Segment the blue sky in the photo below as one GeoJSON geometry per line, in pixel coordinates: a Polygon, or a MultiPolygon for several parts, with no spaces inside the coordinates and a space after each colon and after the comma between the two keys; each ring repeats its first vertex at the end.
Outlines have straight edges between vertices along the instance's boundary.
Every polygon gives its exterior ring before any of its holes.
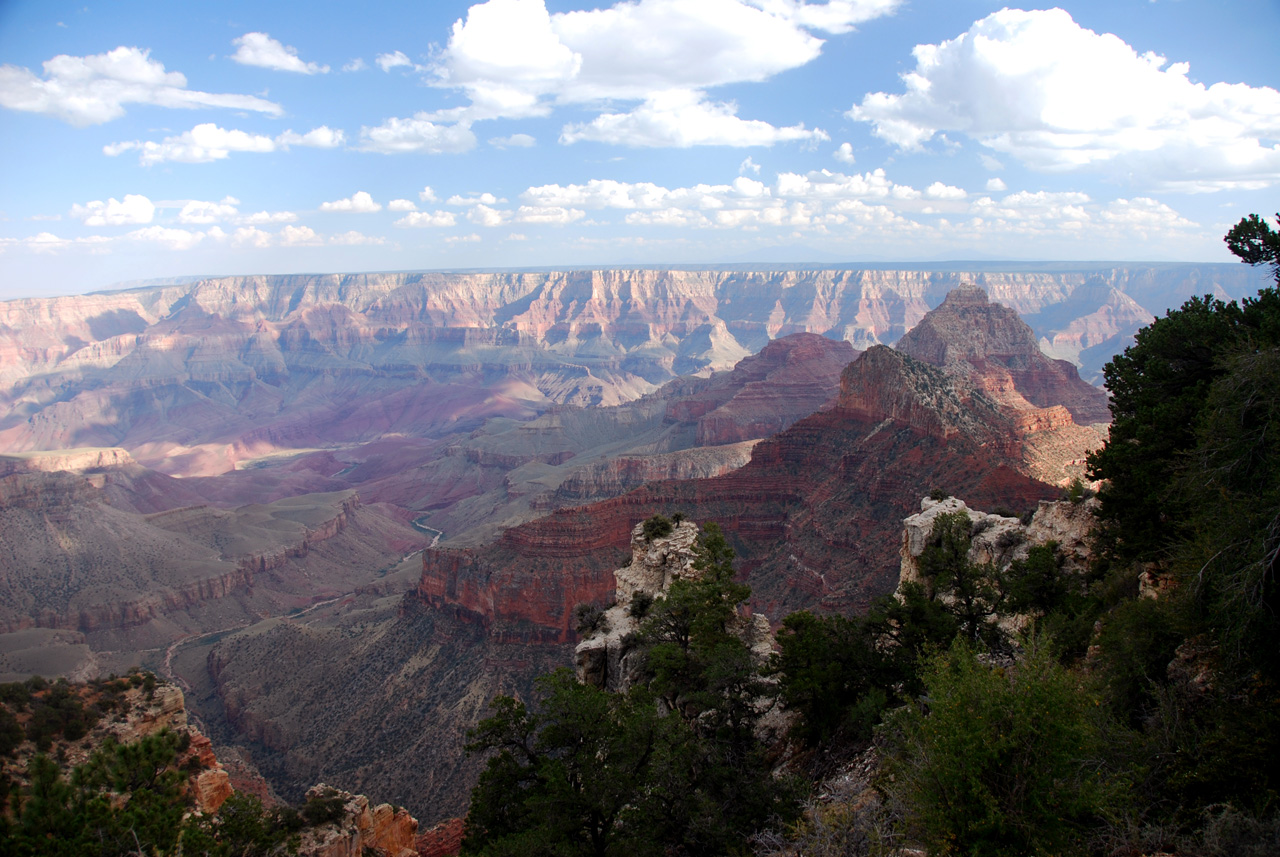
{"type": "Polygon", "coordinates": [[[976,0],[644,0],[613,4],[542,0],[352,4],[348,2],[8,2],[0,3],[0,298],[76,293],[124,280],[185,275],[581,265],[765,262],[860,262],[1009,259],[1229,261],[1220,237],[1243,213],[1275,213],[1280,180],[1279,5],[1275,0],[1115,0],[1012,7],[976,0]]]}

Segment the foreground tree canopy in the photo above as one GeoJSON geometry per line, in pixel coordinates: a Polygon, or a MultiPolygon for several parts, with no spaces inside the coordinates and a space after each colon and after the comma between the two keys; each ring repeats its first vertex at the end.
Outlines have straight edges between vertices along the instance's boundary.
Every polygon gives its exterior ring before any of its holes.
{"type": "MultiPolygon", "coordinates": [[[[771,818],[789,819],[796,810],[796,792],[788,782],[773,779],[755,731],[765,691],[759,665],[730,627],[750,588],[733,581],[733,552],[715,524],[708,524],[698,539],[694,564],[702,574],[695,580],[675,580],[666,595],[649,605],[637,642],[644,659],[643,678],[624,693],[612,693],[582,684],[566,669],[541,678],[535,707],[502,695],[493,701],[494,715],[473,730],[471,749],[491,755],[472,797],[463,852],[490,855],[622,855],[723,854],[733,852],[751,832],[771,818]]],[[[664,534],[657,525],[646,529],[653,539],[664,534]]]]}

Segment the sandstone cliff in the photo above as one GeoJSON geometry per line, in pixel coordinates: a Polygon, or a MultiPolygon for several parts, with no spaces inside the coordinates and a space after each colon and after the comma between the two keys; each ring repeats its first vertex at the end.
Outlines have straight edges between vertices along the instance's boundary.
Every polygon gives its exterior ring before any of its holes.
{"type": "MultiPolygon", "coordinates": [[[[450,545],[469,546],[491,542],[506,528],[540,516],[552,509],[617,496],[652,480],[706,478],[725,474],[747,462],[752,442],[782,430],[829,403],[838,392],[841,371],[857,354],[849,344],[813,334],[795,333],[770,342],[760,353],[741,359],[729,373],[677,379],[630,403],[606,408],[557,407],[529,422],[493,421],[445,450],[444,456],[394,480],[413,478],[447,493],[452,503],[425,518],[429,525],[448,534],[450,545]],[[460,496],[470,487],[474,496],[460,496]]],[[[385,491],[391,482],[383,481],[374,491],[385,491]]]]}
{"type": "Polygon", "coordinates": [[[1075,366],[1067,361],[1049,359],[1041,351],[1032,329],[1011,308],[990,302],[985,289],[967,284],[950,292],[942,304],[924,316],[918,324],[898,341],[895,348],[921,361],[976,378],[988,392],[1008,406],[1018,408],[1063,406],[1079,425],[1110,422],[1107,396],[1102,390],[1081,380],[1075,366]]]}
{"type": "Polygon", "coordinates": [[[1024,475],[1010,440],[1012,413],[962,379],[878,345],[845,368],[835,404],[756,444],[749,464],[714,479],[656,482],[606,502],[568,509],[510,529],[495,544],[466,549],[434,548],[424,553],[420,585],[397,606],[360,599],[330,619],[309,625],[277,619],[220,641],[208,658],[221,706],[273,782],[290,795],[320,779],[354,791],[374,788],[427,819],[459,814],[479,766],[462,752],[465,730],[487,714],[486,703],[497,692],[528,696],[533,676],[568,663],[575,638],[572,608],[579,602],[606,603],[618,594],[614,572],[628,557],[636,524],[656,513],[682,512],[687,518],[720,523],[738,551],[740,568],[753,588],[752,612],[780,616],[803,607],[853,611],[897,585],[902,521],[931,488],[942,487],[983,504],[1025,509],[1059,491],[1024,475]]]}
{"type": "Polygon", "coordinates": [[[386,804],[371,806],[368,797],[332,788],[322,783],[309,789],[306,796],[308,800],[325,800],[342,802],[338,819],[304,829],[298,853],[304,857],[364,857],[371,852],[388,857],[417,857],[418,852],[415,846],[418,823],[406,810],[386,804]]]}
{"type": "Polygon", "coordinates": [[[1025,525],[1019,518],[985,513],[970,508],[964,501],[953,496],[937,501],[927,497],[921,500],[919,512],[904,519],[900,556],[899,585],[920,580],[918,561],[928,543],[938,515],[963,513],[970,519],[973,531],[969,560],[976,564],[988,564],[1004,569],[1016,560],[1025,559],[1030,547],[1055,542],[1065,569],[1080,573],[1087,570],[1092,555],[1091,536],[1096,520],[1097,501],[1092,499],[1077,503],[1063,500],[1041,500],[1025,525]]]}
{"type": "Polygon", "coordinates": [[[744,271],[617,270],[467,274],[381,274],[229,277],[106,294],[0,302],[0,443],[9,451],[121,446],[146,465],[183,475],[218,474],[273,453],[369,442],[390,433],[434,438],[472,429],[490,417],[529,418],[554,403],[612,404],[633,399],[677,375],[726,368],[778,337],[804,330],[864,347],[896,341],[958,284],[974,281],[997,300],[1034,320],[1036,337],[1059,358],[1088,360],[1089,378],[1141,323],[1193,293],[1237,297],[1257,291],[1260,274],[1226,265],[1011,271],[808,270],[744,271]]]}
{"type": "Polygon", "coordinates": [[[850,610],[891,589],[896,578],[898,523],[919,495],[938,485],[965,485],[964,492],[1021,509],[1056,492],[1026,476],[1013,414],[966,381],[880,345],[867,351],[846,369],[835,405],[756,445],[747,466],[714,479],[656,482],[609,501],[561,511],[506,531],[494,546],[465,550],[439,548],[427,551],[417,596],[434,609],[452,613],[498,635],[522,634],[547,641],[572,639],[571,608],[578,601],[606,601],[614,587],[611,571],[629,546],[635,522],[658,513],[682,512],[686,517],[716,521],[734,538],[760,610],[776,615],[810,605],[850,610]]]}

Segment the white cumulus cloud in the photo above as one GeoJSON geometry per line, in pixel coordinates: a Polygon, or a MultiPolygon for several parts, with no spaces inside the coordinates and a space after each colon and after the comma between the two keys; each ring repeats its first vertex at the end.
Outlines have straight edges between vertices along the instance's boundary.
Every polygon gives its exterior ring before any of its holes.
{"type": "Polygon", "coordinates": [[[901,5],[902,0],[829,0],[823,4],[802,2],[798,0],[747,0],[752,4],[780,18],[790,21],[799,26],[823,30],[832,33],[843,33],[853,29],[854,25],[892,13],[901,5]]]}
{"type": "Polygon", "coordinates": [[[231,242],[233,246],[244,247],[264,248],[272,246],[273,240],[273,235],[256,227],[246,226],[237,229],[231,236],[231,242]]]}
{"type": "Polygon", "coordinates": [[[401,67],[413,67],[414,63],[407,55],[397,50],[391,53],[383,53],[378,55],[375,59],[375,63],[385,72],[389,72],[392,68],[401,67]]]}
{"type": "Polygon", "coordinates": [[[203,163],[228,158],[231,152],[270,152],[275,150],[276,144],[273,138],[233,129],[225,129],[213,123],[201,123],[188,132],[159,141],[131,141],[109,144],[102,150],[109,156],[115,156],[130,150],[138,150],[140,164],[147,165],[168,161],[192,163],[203,163]]]}
{"type": "Polygon", "coordinates": [[[450,227],[456,225],[457,221],[456,215],[451,212],[437,210],[433,212],[411,212],[394,222],[395,227],[450,227]]]}
{"type": "Polygon", "coordinates": [[[279,243],[284,246],[317,246],[324,242],[314,230],[306,226],[297,226],[287,225],[277,232],[279,243]]]}
{"type": "Polygon", "coordinates": [[[501,225],[509,220],[512,212],[495,209],[488,205],[478,204],[473,206],[466,216],[468,221],[474,224],[489,227],[495,227],[501,225]]]}
{"type": "Polygon", "coordinates": [[[410,199],[392,199],[387,205],[388,211],[403,212],[412,212],[417,211],[417,205],[410,199]]]}
{"type": "Polygon", "coordinates": [[[687,90],[672,90],[651,95],[644,103],[627,114],[608,113],[599,115],[589,123],[566,125],[559,140],[567,145],[584,140],[631,146],[684,148],[698,145],[767,146],[786,141],[817,141],[829,139],[821,129],[807,130],[803,124],[780,128],[759,120],[744,120],[737,116],[737,105],[730,103],[714,103],[704,100],[698,92],[687,90]]]}
{"type": "Polygon", "coordinates": [[[361,127],[361,150],[385,153],[409,153],[413,152],[435,154],[464,152],[476,147],[477,138],[466,124],[439,124],[433,121],[424,113],[420,113],[411,118],[392,117],[376,127],[361,127]]]}
{"type": "Polygon", "coordinates": [[[59,55],[43,63],[43,78],[28,69],[8,64],[0,66],[0,105],[9,109],[51,115],[77,126],[100,124],[124,115],[126,104],[146,104],[169,108],[217,107],[258,112],[278,117],[283,111],[279,105],[259,97],[239,94],[219,94],[187,89],[186,77],[178,72],[168,72],[162,63],[151,59],[148,50],[121,46],[105,53],[80,57],[59,55]]]}
{"type": "Polygon", "coordinates": [[[301,60],[296,49],[291,46],[286,46],[262,32],[250,32],[233,40],[232,44],[237,46],[237,52],[230,57],[234,61],[241,64],[310,75],[329,72],[329,66],[301,60]]]}
{"type": "Polygon", "coordinates": [[[128,233],[126,237],[133,240],[159,244],[174,250],[185,250],[194,247],[206,238],[206,234],[202,232],[171,228],[154,225],[128,233]]]}
{"type": "Polygon", "coordinates": [[[331,129],[327,126],[322,125],[304,134],[297,134],[291,130],[287,130],[276,138],[276,142],[283,146],[297,145],[318,148],[335,148],[342,145],[345,141],[345,133],[339,129],[331,129]]]}
{"type": "Polygon", "coordinates": [[[228,158],[232,152],[268,153],[293,145],[323,148],[330,148],[341,145],[344,139],[343,131],[321,126],[302,135],[288,130],[275,138],[234,129],[225,129],[213,123],[202,123],[191,130],[159,141],[124,141],[105,145],[102,152],[109,156],[116,156],[128,151],[139,151],[139,163],[147,166],[168,161],[191,163],[205,163],[228,158]]]}
{"type": "Polygon", "coordinates": [[[186,201],[179,212],[178,221],[185,224],[211,224],[230,220],[238,217],[238,200],[232,197],[226,197],[220,202],[192,200],[186,201]]]}
{"type": "Polygon", "coordinates": [[[581,219],[585,216],[585,211],[555,206],[546,207],[521,205],[518,209],[513,218],[516,223],[566,225],[581,219]]]}
{"type": "Polygon", "coordinates": [[[967,194],[963,189],[936,181],[929,185],[924,192],[924,197],[935,200],[955,200],[967,198],[967,194]]]}
{"type": "Polygon", "coordinates": [[[382,209],[382,205],[374,201],[369,193],[364,191],[358,191],[350,197],[333,201],[323,202],[318,209],[323,212],[368,213],[378,212],[382,209]]]}
{"type": "Polygon", "coordinates": [[[491,206],[501,202],[506,202],[506,200],[495,197],[492,193],[485,192],[478,194],[474,194],[467,196],[454,194],[447,199],[446,204],[458,206],[473,206],[478,204],[482,204],[491,206]]]}
{"type": "Polygon", "coordinates": [[[297,216],[294,212],[288,211],[279,211],[271,212],[265,210],[239,218],[238,222],[252,225],[282,223],[289,223],[297,220],[297,216]]]}
{"type": "Polygon", "coordinates": [[[854,164],[856,160],[851,143],[844,142],[833,152],[833,156],[836,160],[846,164],[854,164]]]}
{"type": "Polygon", "coordinates": [[[463,90],[470,104],[416,115],[413,120],[394,118],[368,133],[365,148],[383,151],[459,151],[474,121],[545,116],[558,106],[638,102],[631,110],[603,113],[591,121],[565,126],[560,141],[594,140],[631,146],[768,145],[782,141],[827,139],[824,133],[800,125],[777,127],[760,120],[737,117],[737,107],[708,97],[707,90],[719,86],[760,81],[810,62],[819,55],[824,41],[810,31],[845,32],[857,23],[891,13],[902,0],[829,0],[823,4],[785,0],[626,0],[605,7],[551,14],[543,0],[491,0],[475,4],[453,25],[447,45],[434,56],[430,69],[433,85],[463,90]],[[430,140],[429,145],[394,145],[410,122],[418,123],[416,136],[430,140]],[[440,145],[441,125],[458,135],[451,145],[440,145]]]}
{"type": "Polygon", "coordinates": [[[153,219],[156,207],[149,198],[143,195],[127,194],[121,201],[111,197],[105,201],[97,200],[85,203],[73,205],[70,211],[71,216],[78,218],[89,227],[141,224],[150,223],[153,219]]]}
{"type": "Polygon", "coordinates": [[[875,135],[904,149],[916,149],[941,132],[964,132],[989,149],[1014,156],[1031,167],[1049,171],[1096,170],[1147,185],[1193,191],[1268,187],[1280,182],[1280,143],[1270,142],[1280,137],[1280,92],[1273,88],[1223,83],[1192,83],[1189,63],[1172,63],[1153,53],[1140,54],[1118,37],[1081,28],[1063,9],[1031,11],[1004,9],[974,23],[968,32],[946,42],[915,47],[916,68],[903,75],[905,93],[870,93],[849,111],[849,117],[872,123],[875,135]]]}

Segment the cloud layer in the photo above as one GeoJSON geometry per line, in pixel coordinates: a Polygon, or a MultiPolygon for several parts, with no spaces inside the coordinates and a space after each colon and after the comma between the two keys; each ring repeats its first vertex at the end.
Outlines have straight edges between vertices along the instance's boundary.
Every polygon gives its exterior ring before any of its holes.
{"type": "Polygon", "coordinates": [[[345,142],[344,132],[323,125],[302,135],[288,130],[274,137],[232,129],[225,129],[213,123],[202,123],[189,131],[157,141],[122,141],[104,146],[103,153],[109,156],[117,156],[125,152],[135,150],[139,152],[139,162],[145,166],[170,161],[189,163],[206,163],[228,158],[232,152],[268,153],[294,146],[321,148],[336,148],[345,142]]]}
{"type": "Polygon", "coordinates": [[[1280,93],[1273,88],[1221,83],[1209,86],[1191,81],[1188,63],[1171,64],[1153,53],[1139,54],[1119,37],[1082,28],[1064,10],[1028,11],[1005,9],[974,23],[967,33],[940,44],[915,47],[916,69],[903,75],[906,91],[900,94],[871,93],[850,110],[848,117],[872,123],[876,135],[904,150],[916,150],[941,132],[963,132],[993,150],[1010,154],[1033,168],[1050,171],[1096,170],[1151,186],[1189,190],[1213,190],[1230,187],[1260,188],[1280,180],[1280,143],[1266,144],[1280,137],[1280,93]]]}
{"type": "Polygon", "coordinates": [[[124,116],[126,104],[148,104],[162,107],[187,109],[213,107],[250,111],[279,116],[283,111],[279,104],[254,96],[234,94],[218,94],[186,89],[186,77],[178,72],[167,72],[163,64],[150,58],[150,51],[121,46],[105,53],[80,57],[58,55],[43,63],[43,78],[27,69],[12,65],[0,66],[0,105],[10,109],[51,115],[77,126],[99,124],[124,116]]]}
{"type": "MultiPolygon", "coordinates": [[[[435,85],[464,91],[469,105],[387,120],[383,125],[362,131],[365,148],[381,151],[457,152],[476,145],[469,126],[476,121],[547,116],[557,106],[630,102],[638,104],[626,112],[602,112],[591,121],[564,126],[560,142],[593,141],[637,147],[686,147],[699,145],[766,146],[779,142],[827,140],[823,131],[798,125],[778,127],[762,120],[738,118],[736,106],[709,98],[708,90],[728,84],[762,81],[815,60],[825,43],[810,30],[840,33],[861,22],[893,12],[902,0],[840,0],[819,4],[788,0],[634,0],[599,9],[550,14],[543,0],[490,0],[471,6],[465,18],[454,22],[448,42],[430,68],[435,85]]],[[[377,58],[384,70],[411,63],[400,51],[377,58]]]]}

